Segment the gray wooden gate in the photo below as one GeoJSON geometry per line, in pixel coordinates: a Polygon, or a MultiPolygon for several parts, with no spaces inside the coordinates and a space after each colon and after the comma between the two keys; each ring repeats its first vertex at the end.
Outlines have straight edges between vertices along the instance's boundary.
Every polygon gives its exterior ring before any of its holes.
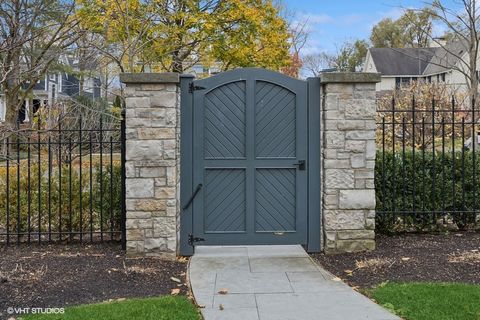
{"type": "MultiPolygon", "coordinates": [[[[182,96],[182,146],[188,147],[182,153],[182,168],[189,167],[186,172],[182,169],[182,184],[187,183],[186,189],[182,186],[182,203],[185,207],[180,221],[191,218],[191,225],[182,223],[182,228],[190,226],[188,241],[190,245],[305,244],[309,243],[309,170],[318,167],[319,158],[311,164],[309,160],[309,106],[308,82],[291,78],[281,74],[260,69],[246,68],[223,73],[206,79],[190,82],[188,89],[189,93],[182,96]],[[191,123],[191,131],[183,127],[191,123]],[[183,136],[186,131],[190,131],[188,137],[183,136]]],[[[319,224],[313,232],[320,233],[319,224]]]]}

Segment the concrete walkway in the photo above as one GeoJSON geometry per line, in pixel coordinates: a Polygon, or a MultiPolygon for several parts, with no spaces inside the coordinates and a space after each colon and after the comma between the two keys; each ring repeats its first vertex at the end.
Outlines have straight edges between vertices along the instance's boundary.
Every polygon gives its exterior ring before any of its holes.
{"type": "Polygon", "coordinates": [[[312,261],[301,246],[247,246],[217,247],[197,246],[189,265],[189,279],[197,304],[205,306],[201,310],[206,320],[294,320],[361,319],[381,320],[400,319],[340,281],[333,281],[334,277],[312,261]]]}

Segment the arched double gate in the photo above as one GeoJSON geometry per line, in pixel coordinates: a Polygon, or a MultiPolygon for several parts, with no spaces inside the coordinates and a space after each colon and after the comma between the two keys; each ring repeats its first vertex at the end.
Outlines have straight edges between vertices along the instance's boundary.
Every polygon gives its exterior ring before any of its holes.
{"type": "Polygon", "coordinates": [[[317,79],[299,80],[274,72],[253,68],[246,68],[226,72],[209,78],[183,83],[181,102],[181,204],[183,208],[181,215],[181,233],[180,254],[190,254],[196,245],[303,244],[311,251],[320,250],[320,86],[317,79]]]}

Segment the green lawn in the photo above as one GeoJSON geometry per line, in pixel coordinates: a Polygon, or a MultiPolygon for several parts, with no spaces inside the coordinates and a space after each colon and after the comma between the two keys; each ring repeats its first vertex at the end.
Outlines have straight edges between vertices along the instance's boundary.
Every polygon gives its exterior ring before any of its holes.
{"type": "Polygon", "coordinates": [[[373,298],[380,304],[393,311],[398,315],[407,320],[466,320],[471,319],[480,320],[480,286],[464,284],[446,283],[387,283],[373,289],[368,290],[367,294],[373,298]]]}
{"type": "Polygon", "coordinates": [[[88,319],[109,320],[169,320],[173,319],[178,320],[199,320],[200,316],[195,307],[186,297],[163,296],[165,297],[148,298],[144,299],[131,299],[117,302],[113,302],[78,306],[66,308],[64,315],[30,315],[22,317],[21,319],[36,320],[84,320],[88,319]]]}

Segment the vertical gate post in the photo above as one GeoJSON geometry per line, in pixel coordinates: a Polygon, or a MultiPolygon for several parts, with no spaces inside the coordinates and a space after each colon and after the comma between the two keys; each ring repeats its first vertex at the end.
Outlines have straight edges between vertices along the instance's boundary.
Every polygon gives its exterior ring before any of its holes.
{"type": "MultiPolygon", "coordinates": [[[[122,250],[126,250],[126,180],[126,173],[125,169],[126,159],[126,118],[125,120],[126,113],[124,108],[121,114],[121,130],[120,134],[121,150],[121,242],[122,250]]],[[[112,177],[109,178],[112,179],[112,177]]]]}
{"type": "Polygon", "coordinates": [[[179,116],[180,104],[179,73],[139,73],[137,74],[120,74],[120,80],[125,84],[126,110],[125,132],[126,138],[125,166],[126,210],[126,245],[127,255],[133,256],[144,255],[159,255],[172,258],[176,255],[177,243],[177,220],[180,212],[179,203],[179,139],[180,129],[179,116]]]}
{"type": "Polygon", "coordinates": [[[374,232],[375,224],[375,190],[374,186],[375,146],[375,128],[376,100],[375,83],[380,82],[380,75],[375,73],[325,73],[320,76],[322,99],[322,201],[324,248],[325,252],[330,253],[348,252],[366,250],[371,250],[375,248],[374,232]]]}

